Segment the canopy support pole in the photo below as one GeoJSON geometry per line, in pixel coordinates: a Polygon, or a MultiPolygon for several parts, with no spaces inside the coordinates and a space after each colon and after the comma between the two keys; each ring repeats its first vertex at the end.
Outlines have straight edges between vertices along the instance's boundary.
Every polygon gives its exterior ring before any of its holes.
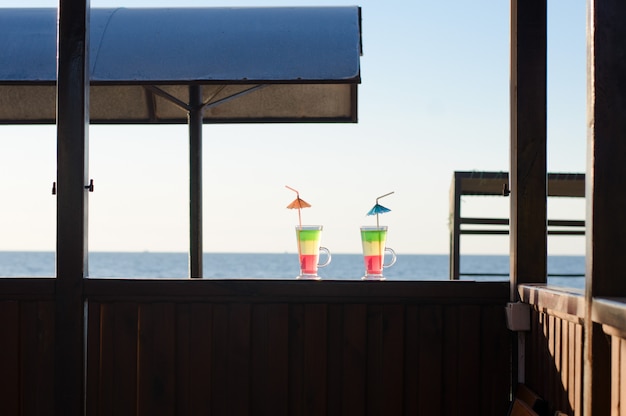
{"type": "Polygon", "coordinates": [[[189,208],[190,218],[190,225],[189,278],[203,278],[203,235],[202,212],[202,136],[203,116],[202,87],[198,85],[192,85],[189,87],[190,109],[188,114],[189,128],[189,173],[190,183],[189,196],[190,204],[189,208]]]}
{"type": "Polygon", "coordinates": [[[85,304],[83,296],[84,279],[88,274],[88,240],[87,235],[88,213],[88,147],[89,113],[89,0],[60,0],[58,12],[57,97],[57,215],[54,362],[54,396],[55,404],[54,415],[76,416],[85,414],[85,336],[85,304]]]}

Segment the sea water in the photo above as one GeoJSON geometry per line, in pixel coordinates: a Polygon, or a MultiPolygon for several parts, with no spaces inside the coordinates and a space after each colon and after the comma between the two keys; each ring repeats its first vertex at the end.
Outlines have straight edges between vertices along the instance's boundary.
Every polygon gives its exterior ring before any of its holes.
{"type": "MultiPolygon", "coordinates": [[[[129,252],[91,252],[88,258],[89,278],[188,278],[188,254],[182,253],[129,252]]],[[[203,257],[204,278],[213,279],[294,279],[299,273],[298,255],[294,253],[205,253],[203,257]]],[[[449,255],[398,254],[396,263],[391,267],[384,269],[384,275],[387,280],[449,280],[449,255]]],[[[51,252],[0,252],[0,277],[55,277],[55,254],[51,252]]],[[[460,260],[461,280],[501,281],[508,280],[509,257],[502,255],[462,255],[460,260]]],[[[548,283],[558,286],[584,288],[585,256],[548,256],[548,283]]],[[[363,257],[359,254],[333,254],[331,264],[317,271],[322,280],[360,280],[365,271],[363,257]]]]}

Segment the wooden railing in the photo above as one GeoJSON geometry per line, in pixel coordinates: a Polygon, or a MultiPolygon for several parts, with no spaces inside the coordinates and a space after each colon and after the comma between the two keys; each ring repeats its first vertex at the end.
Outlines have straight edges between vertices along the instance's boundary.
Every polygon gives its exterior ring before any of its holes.
{"type": "Polygon", "coordinates": [[[584,300],[582,294],[536,286],[526,285],[521,288],[520,295],[523,301],[531,304],[531,331],[525,335],[525,384],[549,402],[552,412],[557,410],[573,415],[581,415],[582,405],[584,314],[584,300]]]}
{"type": "Polygon", "coordinates": [[[596,298],[593,303],[592,312],[592,317],[594,321],[602,325],[602,329],[607,336],[608,348],[610,351],[610,359],[607,364],[608,370],[604,384],[610,391],[610,410],[612,416],[626,416],[626,298],[596,298]]]}
{"type": "MultiPolygon", "coordinates": [[[[531,331],[525,335],[525,383],[549,402],[552,411],[559,410],[570,415],[583,415],[584,349],[584,340],[585,306],[583,293],[579,291],[550,288],[537,285],[523,285],[519,291],[522,300],[531,305],[531,331]]],[[[593,321],[600,325],[606,336],[598,341],[607,353],[596,356],[595,366],[607,368],[599,381],[604,387],[599,389],[606,393],[606,413],[615,416],[626,415],[626,341],[626,299],[598,299],[593,300],[592,317],[593,321]]],[[[605,399],[595,396],[595,400],[605,399]]]]}
{"type": "MultiPolygon", "coordinates": [[[[506,329],[504,310],[510,292],[506,283],[447,282],[232,281],[102,280],[85,280],[86,320],[86,414],[91,415],[265,415],[456,414],[505,415],[510,397],[511,332],[506,329]]],[[[20,341],[4,349],[1,360],[3,386],[12,388],[0,390],[0,404],[20,415],[52,414],[52,382],[55,369],[50,365],[54,347],[54,300],[26,299],[14,293],[2,295],[9,285],[0,284],[0,308],[10,313],[0,314],[0,325],[20,341]]],[[[50,299],[55,287],[50,285],[50,299]]]]}

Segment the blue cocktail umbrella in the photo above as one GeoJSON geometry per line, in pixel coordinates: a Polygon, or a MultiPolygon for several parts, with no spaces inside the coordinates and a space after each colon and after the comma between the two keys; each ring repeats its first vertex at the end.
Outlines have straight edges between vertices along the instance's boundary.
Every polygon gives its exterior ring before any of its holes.
{"type": "Polygon", "coordinates": [[[367,215],[372,215],[384,213],[392,211],[391,210],[377,203],[373,208],[368,211],[367,215]]]}
{"type": "Polygon", "coordinates": [[[378,203],[379,199],[380,199],[389,195],[393,194],[395,192],[391,192],[383,195],[376,198],[376,203],[373,208],[372,208],[368,211],[366,215],[370,216],[371,215],[376,215],[377,225],[378,228],[379,226],[379,220],[378,215],[382,213],[390,212],[391,210],[390,209],[383,206],[378,203]]]}

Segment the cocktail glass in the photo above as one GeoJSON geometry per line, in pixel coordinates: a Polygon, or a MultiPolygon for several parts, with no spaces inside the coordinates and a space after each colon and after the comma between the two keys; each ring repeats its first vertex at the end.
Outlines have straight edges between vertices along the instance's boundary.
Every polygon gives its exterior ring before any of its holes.
{"type": "Polygon", "coordinates": [[[320,247],[321,233],[324,226],[318,225],[311,226],[296,226],[296,234],[297,238],[300,267],[300,275],[296,278],[300,279],[319,280],[318,272],[318,268],[327,266],[331,261],[331,255],[329,250],[325,247],[320,247]],[[319,263],[319,257],[320,251],[325,253],[326,257],[325,263],[319,263]]]}
{"type": "Polygon", "coordinates": [[[392,266],[396,261],[396,255],[393,249],[386,247],[387,226],[362,226],[360,229],[363,249],[363,253],[366,272],[362,279],[365,280],[385,280],[383,273],[383,269],[392,266]],[[391,258],[389,264],[384,264],[386,252],[390,254],[391,258]]]}

